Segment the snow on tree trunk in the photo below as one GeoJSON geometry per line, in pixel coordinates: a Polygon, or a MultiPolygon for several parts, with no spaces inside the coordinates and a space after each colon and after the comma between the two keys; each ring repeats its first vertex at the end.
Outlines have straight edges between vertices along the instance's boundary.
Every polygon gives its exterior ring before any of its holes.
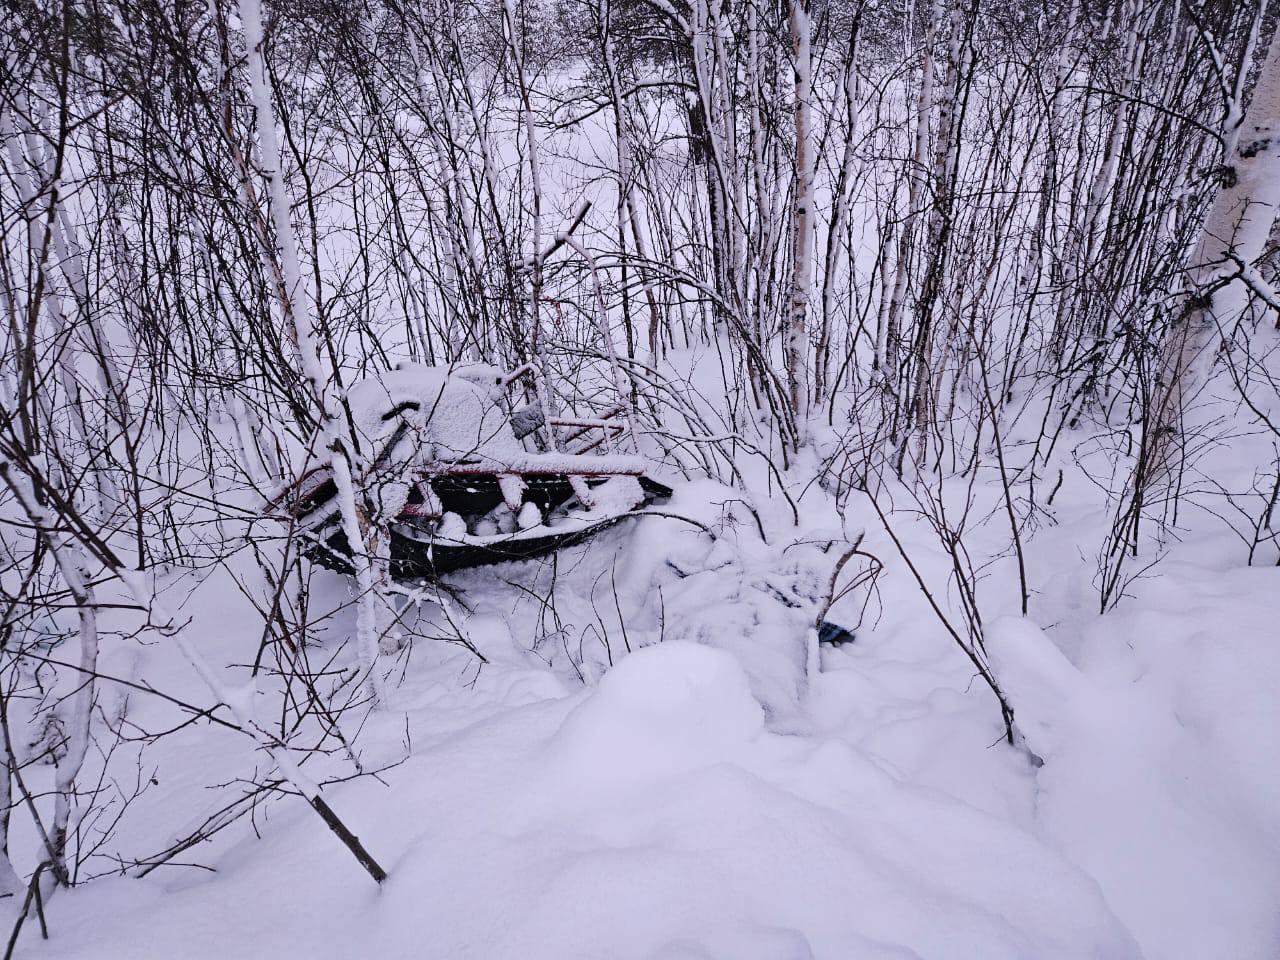
{"type": "MultiPolygon", "coordinates": [[[[536,392],[545,423],[549,424],[557,414],[557,407],[549,385],[550,360],[540,326],[540,303],[542,296],[542,264],[541,260],[543,191],[540,158],[540,143],[532,106],[531,87],[527,69],[526,35],[523,29],[517,30],[517,14],[512,0],[503,0],[504,27],[509,51],[518,82],[522,126],[525,138],[525,152],[529,168],[531,199],[531,280],[529,290],[529,320],[534,358],[537,365],[536,392]]],[[[549,448],[556,449],[555,431],[549,428],[545,432],[549,448]]]]}
{"type": "Polygon", "coordinates": [[[861,24],[860,10],[851,27],[841,91],[844,97],[846,124],[842,157],[834,193],[834,202],[829,226],[822,278],[820,327],[815,347],[814,370],[814,400],[825,400],[832,387],[828,380],[829,372],[831,326],[835,307],[835,279],[841,247],[841,234],[848,217],[853,194],[856,153],[855,140],[858,118],[858,88],[857,65],[858,34],[861,24]]]}
{"type": "MultiPolygon", "coordinates": [[[[601,51],[613,109],[617,158],[619,239],[625,257],[628,229],[632,235],[637,255],[642,263],[649,261],[649,247],[645,226],[638,212],[630,137],[620,72],[614,51],[610,0],[598,0],[597,11],[601,33],[601,51]]],[[[664,323],[655,293],[655,286],[647,266],[641,269],[641,284],[649,315],[647,343],[650,363],[657,363],[660,333],[664,323]]]]}
{"type": "Polygon", "coordinates": [[[357,453],[352,436],[344,429],[338,399],[320,360],[319,337],[303,287],[300,259],[284,182],[282,160],[263,51],[264,42],[260,0],[238,0],[247,50],[250,90],[263,170],[268,182],[268,205],[275,233],[275,250],[263,254],[277,258],[283,288],[280,306],[296,346],[303,373],[320,408],[320,425],[323,447],[330,457],[340,510],[342,531],[349,542],[357,589],[357,647],[367,679],[368,691],[375,704],[386,701],[377,661],[385,611],[390,610],[383,594],[389,578],[389,567],[378,526],[358,507],[353,466],[357,453]]]}
{"type": "Polygon", "coordinates": [[[930,120],[933,108],[935,63],[934,48],[942,12],[940,0],[934,0],[927,33],[922,50],[921,78],[916,113],[913,146],[908,177],[907,211],[899,231],[895,256],[894,277],[884,327],[884,361],[880,371],[885,384],[891,389],[896,387],[899,372],[897,366],[899,359],[896,354],[913,257],[913,227],[922,203],[926,186],[930,120]]]}
{"type": "Polygon", "coordinates": [[[1280,206],[1280,30],[1273,37],[1249,105],[1239,123],[1239,130],[1224,130],[1226,142],[1235,146],[1232,154],[1225,156],[1217,192],[1206,215],[1196,247],[1190,259],[1188,273],[1192,291],[1181,316],[1175,320],[1164,344],[1156,405],[1150,420],[1155,443],[1152,466],[1158,475],[1170,469],[1170,438],[1180,430],[1187,400],[1206,377],[1217,330],[1231,323],[1247,306],[1249,285],[1238,275],[1248,271],[1263,252],[1280,206]]]}
{"type": "Polygon", "coordinates": [[[69,698],[69,715],[65,717],[65,752],[56,762],[53,818],[48,837],[48,852],[52,874],[60,884],[69,885],[71,878],[66,863],[68,835],[76,782],[88,751],[98,654],[97,601],[88,569],[88,557],[80,543],[60,532],[58,523],[39,502],[30,482],[15,470],[7,460],[0,460],[0,477],[13,494],[20,507],[47,545],[73,601],[78,617],[80,650],[74,679],[75,687],[69,698]]]}
{"type": "MultiPolygon", "coordinates": [[[[84,411],[76,370],[79,354],[79,343],[56,289],[45,289],[44,303],[56,340],[65,344],[58,352],[56,364],[58,381],[65,395],[65,405],[78,440],[91,449],[104,443],[99,431],[92,430],[84,411]]],[[[20,201],[31,213],[27,220],[27,246],[31,260],[43,271],[51,238],[48,223],[55,218],[36,214],[33,208],[37,198],[37,178],[32,175],[37,155],[24,158],[18,142],[12,116],[8,110],[0,110],[0,135],[7,143],[13,181],[20,201]]],[[[93,488],[81,487],[81,495],[90,516],[99,519],[107,516],[113,504],[119,503],[119,491],[107,467],[98,461],[92,469],[93,488]]],[[[24,138],[30,147],[32,140],[29,136],[24,138]]],[[[56,206],[56,193],[50,202],[56,206]]]]}
{"type": "Polygon", "coordinates": [[[796,420],[797,440],[803,436],[809,403],[808,330],[807,317],[812,281],[814,150],[812,127],[812,68],[811,23],[805,0],[789,0],[789,24],[794,62],[796,165],[793,195],[793,256],[788,325],[784,344],[792,410],[796,420]]]}

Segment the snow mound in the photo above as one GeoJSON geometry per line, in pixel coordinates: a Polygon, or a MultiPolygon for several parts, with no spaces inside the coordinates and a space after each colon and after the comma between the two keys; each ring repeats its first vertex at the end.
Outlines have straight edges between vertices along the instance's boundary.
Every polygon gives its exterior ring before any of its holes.
{"type": "MultiPolygon", "coordinates": [[[[120,947],[112,956],[181,956],[190,960],[228,956],[440,958],[475,957],[490,960],[915,960],[1130,960],[1139,954],[1088,878],[1021,828],[898,778],[862,751],[842,742],[768,733],[743,671],[728,653],[695,644],[668,642],[637,651],[578,697],[531,697],[525,706],[459,705],[469,720],[445,735],[436,729],[449,713],[435,702],[422,715],[429,743],[385,775],[389,789],[371,778],[325,790],[390,870],[390,880],[376,893],[319,821],[297,806],[280,811],[261,841],[247,840],[215,859],[217,883],[199,877],[174,886],[159,900],[154,882],[95,886],[55,900],[57,939],[34,947],[50,957],[103,960],[102,943],[120,947]],[[288,890],[289,923],[281,922],[279,890],[288,890]],[[74,895],[77,911],[62,912],[74,895]]],[[[519,664],[493,664],[485,699],[528,671],[519,664]]],[[[502,643],[498,623],[475,625],[502,643]]]]}
{"type": "Polygon", "coordinates": [[[737,960],[813,960],[814,954],[808,939],[802,932],[793,929],[762,926],[757,927],[745,925],[741,928],[713,929],[701,932],[700,940],[682,938],[668,942],[651,955],[650,960],[737,960]]]}
{"type": "Polygon", "coordinates": [[[771,720],[795,720],[814,671],[815,621],[825,602],[836,554],[799,540],[776,549],[746,537],[725,534],[699,557],[696,550],[671,557],[665,567],[654,571],[654,586],[662,591],[667,617],[666,636],[672,639],[704,644],[728,651],[742,664],[754,691],[771,720]]]}
{"type": "Polygon", "coordinates": [[[737,756],[763,730],[763,712],[738,661],[728,653],[692,643],[665,642],[634,652],[605,674],[595,692],[569,715],[552,745],[559,763],[592,779],[614,781],[678,773],[737,756]]]}
{"type": "Polygon", "coordinates": [[[1267,661],[1269,620],[1262,615],[1274,581],[1245,575],[1189,579],[1176,586],[1160,584],[1158,610],[1123,609],[1090,625],[1073,664],[1047,635],[1023,619],[1006,619],[993,624],[986,641],[997,676],[1015,710],[1017,727],[1044,764],[1036,773],[1036,832],[1095,877],[1104,895],[1153,958],[1262,957],[1255,944],[1275,940],[1276,840],[1270,820],[1250,817],[1250,807],[1230,797],[1234,787],[1242,796],[1265,795],[1267,781],[1275,782],[1275,724],[1255,730],[1234,729],[1229,740],[1201,722],[1187,694],[1221,681],[1213,666],[1219,655],[1240,671],[1231,678],[1235,712],[1251,720],[1265,715],[1274,699],[1274,674],[1258,667],[1267,661]],[[1202,595],[1240,579],[1257,617],[1205,606],[1202,595]],[[1238,754],[1223,748],[1234,740],[1238,754]]]}
{"type": "Polygon", "coordinates": [[[1077,701],[1085,695],[1083,679],[1078,671],[1040,628],[1027,619],[1006,616],[993,623],[987,632],[986,645],[997,678],[1013,705],[1019,730],[1036,754],[1053,753],[1060,747],[1066,718],[1074,712],[1077,701]]]}

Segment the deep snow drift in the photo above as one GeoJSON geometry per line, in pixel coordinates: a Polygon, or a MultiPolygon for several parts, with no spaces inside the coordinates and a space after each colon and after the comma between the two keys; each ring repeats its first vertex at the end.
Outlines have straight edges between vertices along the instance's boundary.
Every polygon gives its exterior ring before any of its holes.
{"type": "Polygon", "coordinates": [[[363,822],[364,839],[387,857],[392,878],[381,893],[370,889],[319,825],[293,811],[273,816],[264,840],[229,854],[228,875],[190,880],[161,898],[156,884],[102,883],[75,897],[75,931],[62,931],[53,946],[92,954],[100,943],[122,956],[382,956],[754,958],[958,956],[1137,956],[1136,949],[1088,876],[1028,834],[974,807],[904,781],[872,755],[839,740],[770,734],[740,666],[728,653],[672,641],[626,657],[592,692],[563,696],[513,669],[486,686],[507,708],[420,754],[389,777],[390,789],[368,782],[338,793],[341,807],[363,822]]]}
{"type": "MultiPolygon", "coordinates": [[[[99,880],[52,900],[48,944],[26,929],[17,955],[64,958],[151,957],[636,958],[640,960],[804,960],[808,958],[1114,958],[1263,960],[1276,955],[1280,850],[1276,623],[1280,621],[1280,569],[1242,566],[1233,546],[1210,532],[1186,538],[1115,612],[1099,618],[1082,550],[1106,516],[1082,497],[1030,543],[1037,617],[996,619],[987,630],[994,666],[1014,705],[1025,744],[1006,746],[994,700],[935,619],[871,515],[856,506],[837,518],[819,490],[799,502],[806,524],[793,529],[779,500],[755,496],[769,544],[741,512],[740,493],[704,481],[681,489],[668,511],[697,521],[650,517],[547,561],[474,570],[452,578],[472,611],[464,628],[488,665],[457,645],[428,639],[441,607],[421,603],[422,634],[402,658],[391,704],[370,718],[358,741],[370,776],[326,788],[326,794],[391,874],[380,891],[297,799],[278,800],[253,818],[182,858],[213,869],[167,867],[142,880],[99,880]],[[831,561],[821,545],[837,523],[865,527],[864,548],[886,564],[875,595],[843,597],[829,616],[852,624],[866,601],[871,608],[854,644],[816,650],[811,589],[831,561]]],[[[236,736],[192,728],[157,745],[160,784],[141,799],[127,839],[175,833],[174,808],[196,816],[213,802],[205,785],[247,775],[261,761],[236,736]]],[[[194,592],[190,608],[210,647],[239,662],[255,640],[253,613],[214,578],[194,592]]],[[[922,526],[894,513],[895,530],[932,577],[944,564],[922,526]]],[[[161,648],[128,652],[181,688],[183,666],[161,648]]],[[[346,582],[321,573],[314,591],[339,608],[348,600],[346,582]]],[[[341,608],[325,626],[322,647],[349,633],[351,611],[341,608]]],[[[163,707],[137,698],[139,721],[163,707]]]]}

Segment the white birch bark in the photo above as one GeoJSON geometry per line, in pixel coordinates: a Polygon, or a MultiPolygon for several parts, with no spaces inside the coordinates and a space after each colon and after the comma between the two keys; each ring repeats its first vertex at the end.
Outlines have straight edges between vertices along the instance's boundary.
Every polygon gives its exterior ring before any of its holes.
{"type": "Polygon", "coordinates": [[[710,6],[713,44],[713,70],[719,81],[714,86],[717,97],[717,110],[723,132],[720,140],[723,163],[720,174],[722,180],[726,180],[725,197],[732,202],[728,212],[729,242],[729,288],[739,304],[745,303],[745,282],[747,258],[746,243],[746,184],[738,163],[738,140],[734,94],[736,75],[733,71],[734,58],[728,48],[730,27],[720,4],[710,6]]]}
{"type": "Polygon", "coordinates": [[[50,869],[59,883],[69,885],[70,877],[66,861],[68,836],[76,782],[87,754],[91,732],[91,715],[96,689],[95,680],[98,652],[97,601],[89,573],[87,555],[79,543],[60,532],[58,525],[38,500],[29,481],[6,460],[0,460],[0,477],[13,493],[20,507],[47,545],[76,607],[79,638],[78,670],[65,721],[65,751],[56,764],[53,818],[49,834],[50,869]]]}
{"type": "Polygon", "coordinates": [[[746,75],[749,125],[749,147],[755,203],[753,227],[750,247],[751,259],[751,275],[748,287],[748,301],[752,306],[752,332],[758,341],[763,339],[763,304],[767,279],[767,237],[771,236],[773,227],[771,216],[773,208],[770,192],[766,184],[765,133],[760,101],[761,80],[759,15],[756,2],[749,2],[747,12],[747,50],[746,75]]]}
{"type": "Polygon", "coordinates": [[[632,453],[640,453],[634,426],[635,413],[631,401],[631,391],[618,359],[616,347],[610,325],[604,290],[595,259],[587,249],[570,235],[565,232],[564,239],[566,244],[587,262],[592,283],[595,305],[594,316],[610,366],[619,403],[623,409],[624,434],[629,441],[632,453]]]}
{"type": "MultiPolygon", "coordinates": [[[[37,182],[31,171],[36,157],[25,158],[19,146],[12,118],[8,110],[0,108],[0,136],[6,141],[19,201],[29,212],[27,219],[27,244],[31,260],[46,277],[44,304],[56,340],[65,345],[57,351],[56,376],[65,398],[68,415],[78,440],[90,451],[102,445],[102,437],[95,437],[84,411],[76,368],[79,361],[79,344],[43,258],[47,255],[51,239],[48,224],[51,218],[34,210],[37,194],[37,182]]],[[[88,515],[101,522],[106,517],[111,505],[119,502],[119,491],[108,469],[96,458],[91,473],[93,484],[81,488],[81,497],[88,515]]],[[[30,147],[31,141],[24,138],[30,147]]]]}
{"type": "MultiPolygon", "coordinates": [[[[121,429],[128,423],[125,378],[115,363],[111,343],[96,312],[92,310],[90,294],[84,262],[85,257],[77,239],[76,230],[61,199],[57,183],[49,187],[51,214],[41,226],[47,233],[58,268],[65,280],[72,300],[76,303],[80,321],[69,329],[94,361],[101,389],[104,409],[121,429]]],[[[38,127],[42,122],[39,111],[32,106],[25,94],[19,93],[20,124],[27,151],[31,170],[41,170],[41,180],[51,180],[55,174],[53,160],[41,141],[45,137],[38,127]]]]}
{"type": "Polygon", "coordinates": [[[12,772],[15,766],[15,762],[6,744],[0,736],[0,895],[19,896],[25,886],[13,865],[9,850],[10,815],[14,807],[12,792],[12,772]]]}
{"type": "Polygon", "coordinates": [[[517,19],[513,0],[503,0],[503,13],[509,51],[518,80],[521,111],[521,122],[525,137],[526,157],[530,171],[532,267],[529,295],[529,323],[538,375],[535,379],[537,398],[542,411],[548,448],[554,450],[558,447],[551,422],[556,415],[556,405],[550,389],[550,360],[540,322],[540,302],[542,295],[542,215],[543,195],[539,136],[532,106],[530,81],[527,71],[525,46],[527,39],[522,32],[517,33],[517,19]]]}
{"type": "Polygon", "coordinates": [[[789,312],[785,348],[792,407],[799,441],[805,433],[810,391],[808,352],[808,311],[813,271],[813,190],[815,162],[812,123],[812,71],[811,22],[805,0],[789,0],[789,25],[794,63],[796,166],[793,196],[793,252],[789,312]]]}
{"type": "Polygon", "coordinates": [[[280,307],[294,339],[302,371],[320,411],[320,429],[323,448],[328,452],[336,486],[342,529],[349,543],[357,590],[357,647],[369,694],[375,704],[384,703],[386,696],[378,666],[378,654],[389,606],[383,594],[389,577],[380,525],[358,508],[353,467],[358,455],[353,440],[343,424],[338,396],[320,360],[319,337],[304,288],[296,237],[290,218],[290,206],[284,183],[281,154],[263,51],[263,38],[260,0],[238,0],[245,37],[251,96],[255,109],[255,125],[268,188],[268,206],[275,233],[275,249],[263,255],[277,259],[283,288],[280,307]]]}
{"type": "Polygon", "coordinates": [[[1224,159],[1219,188],[1206,215],[1197,245],[1189,261],[1188,279],[1194,291],[1182,316],[1176,320],[1164,344],[1158,399],[1152,421],[1161,449],[1153,464],[1157,472],[1169,468],[1166,437],[1178,429],[1188,400],[1207,376],[1217,332],[1230,324],[1245,309],[1250,288],[1240,274],[1247,271],[1263,252],[1280,207],[1280,32],[1273,37],[1247,109],[1229,142],[1234,142],[1234,151],[1224,159]]]}
{"type": "Polygon", "coordinates": [[[894,278],[884,325],[885,337],[885,357],[881,372],[884,383],[891,389],[897,385],[897,357],[888,357],[889,351],[896,350],[912,263],[915,221],[919,213],[926,184],[930,120],[933,108],[935,63],[933,53],[942,12],[942,0],[933,0],[928,29],[922,50],[921,78],[914,126],[913,145],[908,176],[908,191],[906,217],[900,226],[895,254],[894,278]]]}
{"type": "Polygon", "coordinates": [[[831,325],[835,306],[835,283],[841,251],[844,247],[841,235],[849,213],[853,196],[855,161],[855,136],[857,132],[858,112],[857,37],[859,24],[855,23],[851,33],[841,87],[844,101],[845,124],[844,141],[827,239],[822,278],[820,327],[815,350],[814,370],[815,374],[814,397],[816,402],[825,399],[829,389],[828,370],[831,325]]]}
{"type": "MultiPolygon", "coordinates": [[[[611,0],[598,0],[597,15],[600,24],[602,55],[614,115],[617,158],[619,237],[625,262],[627,235],[630,231],[639,259],[646,264],[649,259],[647,231],[640,215],[636,198],[635,177],[632,165],[632,150],[627,122],[627,112],[619,69],[616,61],[611,25],[611,0]]],[[[642,294],[649,312],[648,350],[650,363],[657,363],[660,333],[663,319],[655,294],[655,285],[647,265],[640,268],[642,294]]]]}
{"type": "Polygon", "coordinates": [[[954,199],[951,194],[959,162],[960,137],[959,122],[960,78],[967,68],[968,50],[965,43],[965,14],[959,5],[952,7],[949,18],[947,69],[938,102],[938,127],[934,147],[933,172],[935,199],[929,230],[932,276],[927,285],[926,315],[922,319],[926,329],[917,370],[917,424],[923,430],[932,415],[935,419],[938,398],[942,396],[951,356],[956,346],[962,306],[959,302],[949,305],[950,321],[936,357],[933,344],[937,338],[933,319],[940,300],[946,301],[949,285],[951,242],[950,228],[954,199]],[[931,394],[929,375],[931,369],[934,373],[931,394]]]}
{"type": "MultiPolygon", "coordinates": [[[[462,331],[461,278],[465,272],[467,260],[475,267],[473,246],[469,241],[466,225],[474,219],[468,214],[468,199],[460,184],[460,173],[451,162],[446,145],[436,137],[434,151],[437,170],[445,197],[446,216],[442,239],[445,249],[444,275],[441,293],[447,317],[445,350],[452,359],[453,344],[468,340],[462,331]]],[[[408,48],[414,67],[414,80],[422,103],[437,102],[444,136],[449,143],[460,145],[452,95],[441,78],[441,71],[434,55],[424,56],[414,30],[406,30],[408,48]],[[436,96],[432,97],[427,78],[428,69],[431,74],[436,96]]],[[[421,322],[424,336],[430,336],[424,316],[421,322]]],[[[426,290],[428,278],[422,277],[419,281],[426,290]]],[[[401,268],[409,276],[409,266],[405,262],[401,268]]],[[[407,261],[407,253],[401,250],[401,261],[407,261]]],[[[452,9],[442,16],[452,18],[452,9]]]]}

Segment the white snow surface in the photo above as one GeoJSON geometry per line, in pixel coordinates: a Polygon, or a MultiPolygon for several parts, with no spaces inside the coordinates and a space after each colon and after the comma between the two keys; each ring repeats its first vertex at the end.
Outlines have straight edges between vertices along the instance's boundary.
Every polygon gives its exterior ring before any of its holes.
{"type": "MultiPolygon", "coordinates": [[[[379,890],[303,801],[281,798],[178,859],[143,879],[96,879],[49,902],[50,941],[25,928],[15,956],[72,960],[179,957],[729,960],[1129,960],[1271,960],[1280,954],[1280,698],[1280,567],[1244,566],[1239,545],[1210,523],[1190,528],[1115,610],[1099,616],[1089,551],[1111,517],[1083,479],[1067,480],[1051,518],[1027,543],[1031,616],[1018,616],[1016,576],[996,523],[978,530],[968,547],[991,561],[982,584],[989,658],[1017,713],[1020,743],[1007,746],[994,700],[933,614],[872,513],[857,500],[840,516],[800,467],[789,492],[798,499],[799,528],[763,470],[738,491],[707,481],[681,485],[661,511],[547,559],[462,572],[449,580],[465,604],[424,593],[411,646],[389,661],[389,703],[349,724],[369,776],[324,786],[324,795],[390,874],[379,890]],[[817,651],[813,633],[837,555],[858,535],[886,567],[876,592],[842,595],[826,616],[858,630],[854,643],[817,651]],[[488,662],[443,639],[452,620],[488,662]]],[[[129,808],[112,843],[123,852],[157,850],[235,795],[235,777],[264,776],[270,764],[243,736],[194,724],[160,740],[145,756],[157,782],[129,808]]],[[[168,587],[204,655],[222,664],[245,664],[258,646],[262,620],[229,577],[254,580],[250,563],[168,587]]],[[[105,644],[101,669],[201,703],[207,695],[172,646],[132,633],[105,644]]],[[[338,575],[314,574],[314,659],[352,664],[350,586],[338,575]]],[[[902,509],[890,521],[948,610],[947,561],[926,525],[902,509]]],[[[128,692],[130,721],[157,730],[188,719],[169,704],[128,692]]],[[[267,723],[279,710],[266,680],[242,693],[267,723]]],[[[317,781],[351,772],[338,756],[304,766],[317,781]]],[[[125,693],[104,683],[102,714],[117,714],[125,693]]]]}
{"type": "Polygon", "coordinates": [[[392,877],[380,892],[358,873],[321,824],[297,805],[273,814],[263,840],[242,844],[220,858],[223,875],[188,877],[178,883],[103,881],[63,901],[76,907],[44,955],[98,956],[99,943],[123,956],[476,957],[795,958],[818,957],[1137,957],[1137,949],[1088,876],[1028,833],[974,807],[908,783],[861,749],[846,743],[770,733],[736,658],[713,648],[673,640],[628,656],[591,691],[567,695],[542,673],[510,669],[483,684],[487,705],[462,730],[428,745],[389,776],[390,790],[370,780],[333,792],[336,804],[386,862],[392,877]]]}
{"type": "Polygon", "coordinates": [[[346,395],[357,435],[375,452],[402,421],[410,424],[412,436],[401,445],[418,460],[443,460],[481,451],[491,456],[525,452],[513,434],[499,400],[501,373],[494,368],[480,364],[450,367],[403,362],[391,370],[379,371],[351,385],[346,395]],[[416,404],[416,408],[388,418],[389,413],[403,404],[416,404]]]}

